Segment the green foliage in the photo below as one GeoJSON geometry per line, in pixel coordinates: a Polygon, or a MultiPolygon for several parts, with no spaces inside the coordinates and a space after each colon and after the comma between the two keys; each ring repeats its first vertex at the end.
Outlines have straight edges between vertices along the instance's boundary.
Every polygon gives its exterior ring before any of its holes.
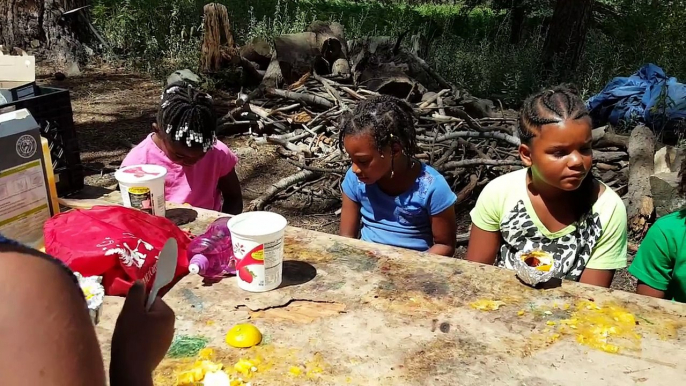
{"type": "Polygon", "coordinates": [[[199,44],[201,35],[200,14],[202,7],[201,2],[190,0],[95,0],[92,12],[95,26],[102,32],[111,49],[107,54],[128,59],[130,64],[159,76],[166,76],[170,72],[178,68],[197,68],[199,57],[199,44]]]}
{"type": "Polygon", "coordinates": [[[209,339],[201,336],[193,336],[181,335],[175,337],[166,355],[168,358],[188,358],[195,357],[208,343],[209,339]]]}
{"type": "MultiPolygon", "coordinates": [[[[217,0],[229,9],[233,30],[240,44],[255,36],[271,39],[280,34],[301,32],[315,19],[341,22],[345,27],[348,38],[375,35],[398,35],[404,31],[421,32],[431,44],[428,61],[445,77],[477,95],[497,98],[506,104],[517,104],[528,94],[547,85],[542,82],[539,69],[540,54],[545,36],[545,26],[552,14],[553,0],[380,0],[217,0]],[[526,10],[522,39],[518,44],[510,44],[512,8],[515,3],[526,10]]],[[[586,97],[598,92],[613,77],[630,75],[645,63],[652,62],[664,68],[670,75],[686,80],[686,36],[686,0],[659,1],[649,0],[596,0],[599,6],[595,13],[596,22],[587,37],[583,56],[575,75],[568,81],[576,84],[586,97]]],[[[163,78],[177,68],[197,69],[202,28],[202,8],[207,1],[190,0],[93,0],[92,16],[95,24],[112,48],[107,54],[126,59],[129,64],[163,78]]]]}

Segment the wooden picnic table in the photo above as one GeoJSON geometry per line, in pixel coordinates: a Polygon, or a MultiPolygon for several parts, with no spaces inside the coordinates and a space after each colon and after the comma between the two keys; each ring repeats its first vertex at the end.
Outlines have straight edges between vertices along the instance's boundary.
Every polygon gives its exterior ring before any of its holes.
{"type": "MultiPolygon", "coordinates": [[[[177,336],[203,336],[229,370],[240,359],[260,358],[261,363],[251,379],[251,385],[586,385],[651,385],[686,384],[685,340],[686,305],[565,281],[556,289],[536,290],[521,284],[511,271],[454,259],[384,246],[288,226],[285,236],[284,284],[276,290],[265,293],[251,293],[240,290],[232,277],[212,285],[204,285],[198,277],[189,276],[180,281],[164,298],[175,311],[177,336]],[[232,349],[224,343],[225,334],[234,324],[252,322],[264,333],[263,344],[251,349],[232,349]],[[289,371],[295,366],[303,370],[297,377],[289,371]]],[[[107,298],[97,330],[106,358],[115,321],[124,299],[107,298]]],[[[194,359],[165,359],[156,373],[157,385],[175,385],[176,374],[191,364],[194,359]]],[[[198,213],[195,220],[180,227],[201,233],[220,213],[192,208],[184,208],[198,213]]],[[[119,202],[117,192],[97,198],[106,202],[119,202]]]]}

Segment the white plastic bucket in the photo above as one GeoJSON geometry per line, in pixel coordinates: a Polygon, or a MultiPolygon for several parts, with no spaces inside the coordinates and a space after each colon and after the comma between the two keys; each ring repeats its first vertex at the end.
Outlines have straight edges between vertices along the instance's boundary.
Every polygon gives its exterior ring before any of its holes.
{"type": "Polygon", "coordinates": [[[164,167],[156,165],[132,165],[120,169],[115,172],[115,177],[119,184],[123,200],[124,206],[138,209],[151,214],[163,217],[165,216],[165,192],[164,188],[167,171],[164,167]]]}
{"type": "Polygon", "coordinates": [[[284,231],[288,221],[281,215],[270,212],[257,211],[243,213],[232,218],[227,223],[232,239],[234,254],[237,260],[237,282],[241,289],[252,292],[264,292],[276,289],[282,281],[284,238],[284,231]]]}

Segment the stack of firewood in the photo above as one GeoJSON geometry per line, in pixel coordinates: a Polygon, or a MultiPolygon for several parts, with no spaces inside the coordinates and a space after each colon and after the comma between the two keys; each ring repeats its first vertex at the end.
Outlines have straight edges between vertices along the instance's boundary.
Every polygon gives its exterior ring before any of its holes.
{"type": "MultiPolygon", "coordinates": [[[[358,102],[381,94],[362,87],[337,82],[318,75],[312,75],[304,78],[287,89],[268,88],[258,97],[240,93],[230,112],[219,120],[219,135],[247,132],[253,135],[255,146],[276,145],[280,154],[302,170],[270,186],[264,194],[252,202],[250,209],[259,210],[280,194],[295,190],[303,192],[303,185],[307,185],[306,192],[326,197],[340,197],[339,183],[350,164],[348,157],[340,150],[338,122],[342,114],[353,110],[358,102]]],[[[445,89],[439,92],[425,92],[419,102],[413,103],[420,151],[415,157],[441,171],[458,196],[458,204],[470,198],[475,190],[500,175],[522,166],[518,153],[519,140],[516,135],[517,115],[514,111],[495,112],[488,117],[474,118],[466,111],[465,106],[459,106],[452,90],[445,89]]],[[[628,170],[628,137],[610,133],[604,127],[593,130],[594,173],[622,196],[627,192],[628,170]]]]}
{"type": "MultiPolygon", "coordinates": [[[[224,93],[233,102],[228,113],[219,120],[218,134],[224,135],[248,132],[255,136],[255,145],[278,145],[280,154],[302,170],[271,185],[263,195],[253,201],[248,209],[258,210],[280,196],[287,196],[297,192],[325,198],[340,198],[339,182],[351,163],[340,148],[338,123],[341,115],[354,109],[359,101],[383,94],[394,95],[405,100],[414,107],[420,152],[414,157],[431,165],[443,174],[458,196],[458,205],[468,200],[477,189],[496,177],[521,166],[518,154],[519,140],[516,135],[517,112],[495,108],[493,102],[471,96],[468,92],[449,83],[432,69],[419,55],[417,48],[404,48],[401,42],[406,33],[396,37],[370,37],[346,41],[343,25],[316,21],[303,32],[275,37],[271,43],[255,38],[242,47],[237,47],[232,37],[226,8],[219,4],[207,4],[205,8],[205,29],[201,60],[204,72],[210,73],[231,65],[241,67],[244,73],[259,85],[249,94],[239,93],[238,98],[224,93]]],[[[603,127],[593,131],[594,159],[594,174],[622,195],[627,194],[629,137],[614,134],[603,127]]]]}

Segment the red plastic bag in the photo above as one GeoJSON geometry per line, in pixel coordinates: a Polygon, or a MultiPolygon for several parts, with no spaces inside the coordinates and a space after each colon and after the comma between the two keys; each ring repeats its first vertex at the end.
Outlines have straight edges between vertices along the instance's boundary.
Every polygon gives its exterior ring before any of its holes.
{"type": "Polygon", "coordinates": [[[174,280],[158,292],[161,297],[188,273],[189,262],[186,251],[190,241],[189,237],[171,221],[165,218],[148,214],[134,209],[118,206],[96,206],[87,210],[76,209],[57,215],[46,222],[44,226],[45,245],[47,253],[61,260],[71,269],[85,276],[102,276],[106,295],[124,296],[136,280],[142,280],[149,292],[153,284],[157,266],[157,259],[166,241],[170,238],[175,238],[178,244],[178,260],[174,280]]]}

